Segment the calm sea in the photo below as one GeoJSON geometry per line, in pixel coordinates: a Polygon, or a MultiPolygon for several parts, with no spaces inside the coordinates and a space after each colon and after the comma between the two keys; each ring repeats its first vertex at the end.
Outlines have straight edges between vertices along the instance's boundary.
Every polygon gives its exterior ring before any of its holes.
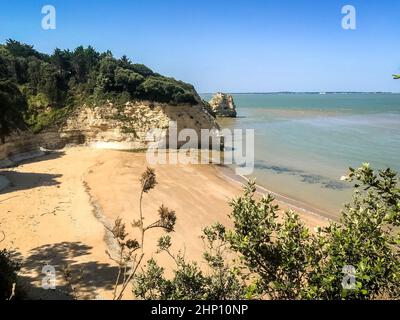
{"type": "MultiPolygon", "coordinates": [[[[343,204],[351,199],[351,189],[348,184],[340,181],[340,177],[346,173],[349,166],[358,167],[364,162],[368,162],[376,168],[390,167],[400,172],[400,94],[233,94],[238,110],[238,119],[219,119],[221,127],[234,128],[248,128],[255,129],[255,156],[256,164],[254,174],[258,184],[276,192],[336,216],[343,204]]],[[[211,95],[204,94],[202,99],[209,100],[211,95]]]]}

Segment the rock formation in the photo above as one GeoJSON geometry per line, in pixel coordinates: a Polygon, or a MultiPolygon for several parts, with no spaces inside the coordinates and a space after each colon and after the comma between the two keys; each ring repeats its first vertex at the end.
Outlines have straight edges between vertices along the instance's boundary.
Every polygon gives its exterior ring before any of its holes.
{"type": "Polygon", "coordinates": [[[232,97],[233,96],[222,93],[218,93],[213,96],[213,97],[209,102],[209,104],[213,111],[217,116],[224,117],[235,117],[237,116],[236,107],[232,97]]]}
{"type": "Polygon", "coordinates": [[[127,102],[123,107],[117,107],[111,103],[105,106],[92,108],[86,107],[77,110],[75,116],[71,117],[62,131],[62,135],[66,140],[70,140],[79,136],[88,146],[121,149],[145,149],[148,144],[148,134],[150,130],[154,131],[159,130],[164,136],[168,136],[168,129],[171,121],[176,122],[178,132],[184,129],[194,129],[200,138],[201,129],[215,130],[219,131],[219,127],[214,118],[205,108],[202,103],[195,105],[174,105],[144,101],[127,102]]]}
{"type": "MultiPolygon", "coordinates": [[[[199,137],[201,137],[201,129],[207,129],[219,134],[219,126],[204,104],[200,101],[195,105],[185,104],[175,105],[145,101],[137,101],[129,102],[122,106],[117,106],[111,103],[95,107],[82,106],[76,109],[63,126],[37,134],[33,134],[29,132],[20,132],[7,137],[4,143],[0,143],[0,167],[12,166],[16,162],[41,154],[43,148],[53,150],[62,148],[66,145],[77,145],[82,144],[97,148],[106,148],[131,150],[147,148],[149,142],[147,134],[151,130],[159,131],[162,139],[168,136],[170,121],[177,122],[177,133],[186,128],[194,129],[199,137]]],[[[181,146],[186,142],[181,142],[177,147],[181,146]]]]}

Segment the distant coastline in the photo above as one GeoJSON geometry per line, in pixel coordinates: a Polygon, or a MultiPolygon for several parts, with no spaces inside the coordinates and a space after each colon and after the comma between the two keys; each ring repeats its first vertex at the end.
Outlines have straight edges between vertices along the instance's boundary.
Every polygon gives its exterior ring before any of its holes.
{"type": "MultiPolygon", "coordinates": [[[[346,91],[320,91],[322,92],[316,91],[307,92],[295,91],[279,91],[275,92],[227,92],[228,94],[243,95],[266,95],[287,94],[291,94],[295,95],[300,94],[308,94],[312,95],[313,94],[318,95],[323,94],[330,95],[334,95],[339,94],[337,95],[358,94],[367,94],[365,95],[374,94],[372,95],[377,94],[377,95],[382,94],[389,94],[400,95],[400,92],[387,92],[383,91],[371,92],[346,91]]],[[[201,92],[200,95],[211,95],[214,93],[212,92],[201,92]]]]}

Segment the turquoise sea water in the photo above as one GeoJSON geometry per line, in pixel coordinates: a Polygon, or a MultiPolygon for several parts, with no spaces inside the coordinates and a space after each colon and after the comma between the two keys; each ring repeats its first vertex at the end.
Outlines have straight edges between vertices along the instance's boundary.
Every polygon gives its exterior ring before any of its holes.
{"type": "MultiPolygon", "coordinates": [[[[255,168],[254,175],[257,179],[257,183],[271,190],[299,201],[335,216],[344,203],[350,200],[351,192],[349,185],[340,181],[340,177],[346,173],[349,166],[358,167],[365,161],[377,168],[390,167],[400,172],[400,94],[233,94],[238,110],[238,119],[218,119],[222,127],[255,129],[255,168]]],[[[212,95],[203,95],[204,100],[209,100],[212,95]]]]}

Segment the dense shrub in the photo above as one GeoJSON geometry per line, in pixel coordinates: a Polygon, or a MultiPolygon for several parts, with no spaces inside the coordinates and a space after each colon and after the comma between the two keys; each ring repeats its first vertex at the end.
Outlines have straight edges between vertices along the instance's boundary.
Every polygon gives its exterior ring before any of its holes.
{"type": "Polygon", "coordinates": [[[144,77],[148,77],[153,75],[154,73],[151,69],[146,66],[142,64],[131,64],[127,66],[129,67],[128,68],[132,70],[137,73],[138,73],[144,77]]]}
{"type": "Polygon", "coordinates": [[[400,192],[397,175],[389,169],[376,173],[366,164],[358,170],[351,169],[345,180],[356,182],[353,202],[345,206],[340,223],[331,223],[328,227],[319,229],[316,234],[309,231],[303,224],[297,215],[291,212],[286,213],[283,222],[277,220],[278,207],[274,204],[272,196],[264,197],[258,201],[254,198],[255,186],[252,182],[246,187],[244,195],[231,203],[233,209],[232,216],[234,227],[228,238],[233,249],[241,255],[244,263],[253,274],[257,275],[257,287],[261,295],[279,299],[355,299],[400,298],[400,236],[399,232],[400,220],[400,192]],[[349,274],[355,282],[347,284],[349,274]]]}
{"type": "Polygon", "coordinates": [[[170,256],[175,263],[175,268],[172,279],[166,278],[164,274],[164,268],[160,267],[154,259],[150,259],[145,270],[137,275],[134,279],[134,294],[138,297],[143,299],[172,300],[225,300],[242,299],[246,297],[249,291],[244,281],[238,276],[239,270],[233,266],[227,256],[228,252],[227,243],[225,240],[225,227],[219,224],[204,229],[202,237],[205,247],[203,258],[207,265],[207,271],[202,270],[197,262],[187,262],[182,251],[175,255],[170,251],[171,239],[168,235],[159,239],[159,252],[164,252],[170,256]]]}
{"type": "Polygon", "coordinates": [[[13,293],[13,286],[15,286],[17,280],[17,276],[16,272],[17,272],[19,268],[18,264],[14,262],[11,258],[10,252],[6,250],[1,250],[0,253],[0,300],[6,300],[10,299],[10,298],[13,293]]]}
{"type": "Polygon", "coordinates": [[[196,101],[192,88],[182,83],[170,78],[161,77],[157,77],[151,76],[144,81],[139,87],[138,90],[137,97],[149,100],[162,102],[183,103],[196,103],[196,101]]]}
{"type": "Polygon", "coordinates": [[[124,69],[120,67],[118,67],[115,71],[115,84],[117,88],[121,91],[132,92],[136,92],[138,86],[144,81],[144,77],[140,74],[128,69],[124,69]]]}
{"type": "Polygon", "coordinates": [[[10,131],[17,129],[25,129],[25,124],[23,118],[23,114],[27,109],[27,105],[26,100],[16,85],[12,82],[8,80],[0,80],[0,138],[4,138],[4,136],[10,133],[10,131]]]}

